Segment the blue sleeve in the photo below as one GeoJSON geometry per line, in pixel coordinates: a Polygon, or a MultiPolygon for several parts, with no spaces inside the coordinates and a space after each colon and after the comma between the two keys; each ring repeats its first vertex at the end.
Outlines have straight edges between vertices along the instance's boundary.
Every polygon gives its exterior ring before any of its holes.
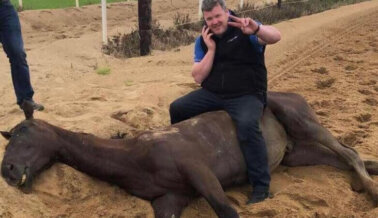
{"type": "Polygon", "coordinates": [[[194,62],[200,62],[203,58],[205,55],[205,54],[201,45],[201,37],[198,37],[195,42],[194,55],[194,62]]]}
{"type": "MultiPolygon", "coordinates": [[[[254,48],[258,50],[261,54],[264,50],[265,45],[263,45],[259,44],[258,39],[259,38],[255,35],[250,35],[250,41],[254,48]]],[[[262,24],[260,22],[256,22],[260,25],[262,24]]]]}

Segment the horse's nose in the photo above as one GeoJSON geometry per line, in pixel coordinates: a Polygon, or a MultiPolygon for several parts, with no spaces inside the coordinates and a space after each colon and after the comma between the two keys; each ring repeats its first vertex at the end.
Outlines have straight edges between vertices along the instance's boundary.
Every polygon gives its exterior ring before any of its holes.
{"type": "Polygon", "coordinates": [[[1,173],[4,178],[14,179],[18,179],[24,174],[25,170],[25,166],[3,161],[1,168],[1,173]]]}
{"type": "Polygon", "coordinates": [[[2,173],[3,175],[8,174],[6,175],[12,174],[16,171],[17,171],[16,167],[17,168],[14,164],[7,162],[3,162],[1,168],[2,173]]]}
{"type": "Polygon", "coordinates": [[[14,165],[9,163],[6,163],[5,165],[6,169],[10,170],[11,172],[14,168],[14,165]]]}

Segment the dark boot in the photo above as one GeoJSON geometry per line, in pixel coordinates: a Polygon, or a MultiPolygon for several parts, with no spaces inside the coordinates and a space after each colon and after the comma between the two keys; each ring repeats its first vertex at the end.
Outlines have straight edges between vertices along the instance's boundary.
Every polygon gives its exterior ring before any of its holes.
{"type": "Polygon", "coordinates": [[[273,196],[268,192],[270,191],[253,191],[251,195],[251,196],[247,202],[247,204],[253,204],[258,203],[264,201],[267,197],[272,198],[273,196]]]}
{"type": "Polygon", "coordinates": [[[23,100],[23,102],[20,106],[20,107],[23,111],[23,108],[24,110],[23,105],[28,104],[32,106],[34,110],[41,111],[45,110],[44,109],[44,106],[41,104],[39,104],[35,102],[32,100],[23,100]]]}

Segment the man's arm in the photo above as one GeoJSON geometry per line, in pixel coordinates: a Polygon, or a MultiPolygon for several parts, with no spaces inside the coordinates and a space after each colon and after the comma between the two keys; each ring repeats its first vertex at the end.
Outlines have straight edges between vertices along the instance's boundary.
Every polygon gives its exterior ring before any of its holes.
{"type": "Polygon", "coordinates": [[[192,70],[192,75],[196,83],[202,83],[209,74],[212,68],[213,63],[214,59],[216,46],[214,40],[210,38],[213,34],[209,32],[209,28],[205,27],[202,30],[202,37],[207,47],[207,52],[201,61],[199,62],[194,63],[192,70]]]}
{"type": "MultiPolygon", "coordinates": [[[[257,31],[256,35],[258,38],[259,44],[263,45],[266,44],[273,44],[281,40],[281,35],[279,31],[274,27],[272,26],[260,25],[258,32],[257,31]]],[[[255,22],[254,20],[253,22],[255,22]]]]}
{"type": "Polygon", "coordinates": [[[197,83],[201,84],[209,74],[211,70],[213,63],[215,54],[215,50],[213,51],[208,50],[208,51],[202,60],[199,62],[194,63],[193,67],[192,68],[192,75],[196,83],[197,83]]]}
{"type": "Polygon", "coordinates": [[[244,34],[246,34],[250,35],[254,34],[258,37],[259,43],[263,45],[268,44],[273,44],[277,42],[281,39],[281,34],[276,28],[272,26],[262,25],[257,23],[257,22],[250,18],[240,18],[230,15],[230,18],[235,22],[229,22],[229,25],[239,28],[242,30],[244,34]]]}

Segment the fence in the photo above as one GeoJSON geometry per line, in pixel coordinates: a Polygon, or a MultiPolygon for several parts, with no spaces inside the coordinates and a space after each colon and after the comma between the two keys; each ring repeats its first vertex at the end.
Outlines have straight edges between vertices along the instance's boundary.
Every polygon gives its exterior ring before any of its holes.
{"type": "MultiPolygon", "coordinates": [[[[106,9],[107,0],[100,0],[101,2],[102,23],[102,41],[105,45],[106,44],[108,39],[107,32],[107,7],[106,9]]],[[[201,11],[202,1],[204,0],[199,0],[198,3],[198,19],[199,21],[202,17],[202,9],[201,11]]],[[[241,9],[244,5],[245,1],[243,0],[242,0],[233,1],[239,3],[238,5],[241,9]]],[[[23,7],[23,0],[18,0],[18,5],[20,11],[23,7]]],[[[76,7],[80,7],[80,0],[75,0],[75,5],[76,7]]],[[[139,0],[138,3],[138,4],[141,2],[145,2],[145,0],[139,0]]],[[[278,0],[278,5],[280,5],[281,0],[278,0]]],[[[144,14],[148,16],[148,13],[144,13],[144,14]]],[[[173,1],[175,0],[171,0],[171,4],[173,1]]],[[[73,0],[70,1],[72,1],[71,3],[72,5],[73,0]]],[[[126,1],[128,0],[123,0],[126,1]]],[[[186,24],[181,24],[184,25],[186,24]]]]}
{"type": "MultiPolygon", "coordinates": [[[[145,55],[149,54],[150,50],[151,40],[151,23],[146,22],[145,23],[146,18],[150,22],[151,22],[152,18],[151,17],[151,0],[139,0],[138,3],[139,24],[140,32],[140,51],[141,55],[145,55]],[[145,27],[143,28],[149,27],[149,29],[141,29],[141,27],[145,27]],[[143,8],[141,9],[142,4],[143,8]],[[149,6],[145,6],[148,5],[149,3],[149,6]],[[146,11],[143,10],[148,10],[146,11]]],[[[102,28],[103,32],[102,36],[103,44],[106,45],[108,37],[107,38],[106,13],[106,0],[102,0],[102,28]]],[[[199,0],[198,5],[198,20],[202,20],[202,11],[201,9],[203,0],[199,0]]],[[[239,0],[239,8],[243,8],[244,4],[244,0],[239,0]]],[[[277,4],[279,8],[281,5],[281,1],[283,0],[278,0],[277,4]]],[[[273,6],[268,6],[271,7],[273,6]]]]}
{"type": "MultiPolygon", "coordinates": [[[[103,31],[102,38],[104,44],[108,43],[107,42],[107,32],[106,19],[107,21],[106,14],[106,0],[101,0],[102,2],[102,27],[103,31]]],[[[201,11],[202,1],[204,0],[199,0],[198,7],[198,19],[200,20],[202,17],[202,9],[201,11]]],[[[239,7],[242,8],[244,4],[244,0],[239,0],[239,7]]],[[[76,5],[78,8],[78,1],[80,0],[76,0],[76,5]]],[[[280,4],[281,0],[278,0],[278,4],[280,4]]],[[[19,0],[21,1],[23,0],[19,0]]],[[[145,53],[144,51],[143,53],[145,53]]]]}

